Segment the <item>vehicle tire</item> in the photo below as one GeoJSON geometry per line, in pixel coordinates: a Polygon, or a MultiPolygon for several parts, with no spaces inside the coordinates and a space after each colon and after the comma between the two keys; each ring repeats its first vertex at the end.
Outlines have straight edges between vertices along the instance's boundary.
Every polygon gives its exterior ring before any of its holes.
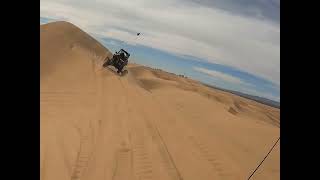
{"type": "Polygon", "coordinates": [[[112,65],[113,63],[113,59],[108,59],[107,63],[108,65],[112,65]]]}
{"type": "Polygon", "coordinates": [[[103,67],[107,67],[107,66],[111,65],[112,59],[106,58],[108,59],[104,62],[103,67]]]}
{"type": "Polygon", "coordinates": [[[122,73],[122,71],[123,67],[119,67],[117,72],[118,74],[122,73]]]}
{"type": "Polygon", "coordinates": [[[107,67],[108,66],[108,62],[106,62],[108,61],[104,62],[103,67],[107,67]]]}
{"type": "Polygon", "coordinates": [[[121,74],[121,76],[126,76],[124,75],[128,74],[128,70],[123,70],[121,74]]]}

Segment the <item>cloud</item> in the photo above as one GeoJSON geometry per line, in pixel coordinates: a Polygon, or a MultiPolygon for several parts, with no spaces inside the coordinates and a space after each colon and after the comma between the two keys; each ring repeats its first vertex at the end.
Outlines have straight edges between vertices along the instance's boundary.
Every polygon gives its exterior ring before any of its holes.
{"type": "Polygon", "coordinates": [[[225,10],[231,12],[236,15],[246,16],[259,18],[260,19],[267,19],[272,21],[279,22],[280,20],[280,10],[279,12],[280,4],[280,0],[213,0],[215,1],[209,0],[187,0],[185,1],[189,2],[203,6],[212,7],[213,7],[225,10]]]}
{"type": "Polygon", "coordinates": [[[226,81],[230,83],[237,84],[247,84],[244,82],[239,78],[229,75],[228,74],[213,70],[211,70],[199,67],[193,67],[194,70],[205,74],[211,76],[213,78],[220,80],[226,81]]]}
{"type": "MultiPolygon", "coordinates": [[[[242,11],[240,12],[234,8],[240,7],[239,2],[234,7],[231,2],[223,4],[223,0],[216,4],[205,4],[205,1],[196,2],[176,0],[171,1],[167,0],[157,1],[140,0],[120,1],[112,0],[106,1],[98,0],[93,3],[91,1],[77,0],[61,1],[63,0],[41,0],[40,5],[40,16],[70,21],[91,34],[113,38],[133,44],[138,44],[158,49],[178,55],[194,56],[209,62],[231,66],[271,81],[279,86],[280,84],[280,24],[272,18],[263,18],[268,16],[265,9],[261,5],[253,4],[253,6],[241,5],[242,11]],[[143,35],[136,40],[132,32],[141,32],[143,35]],[[245,14],[244,11],[257,12],[245,14]]],[[[252,1],[245,1],[252,4],[252,1]]],[[[265,0],[261,4],[266,4],[265,0]]]]}

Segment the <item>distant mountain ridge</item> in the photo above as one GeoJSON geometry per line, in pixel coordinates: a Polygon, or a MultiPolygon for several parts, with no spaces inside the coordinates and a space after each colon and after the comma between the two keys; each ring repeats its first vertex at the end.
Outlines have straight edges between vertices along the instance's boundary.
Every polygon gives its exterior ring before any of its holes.
{"type": "Polygon", "coordinates": [[[257,96],[251,95],[236,91],[230,90],[225,89],[217,87],[212,85],[207,85],[209,84],[201,83],[208,87],[220,90],[227,92],[243,97],[260,103],[276,108],[280,109],[280,102],[279,102],[265,98],[257,96]]]}

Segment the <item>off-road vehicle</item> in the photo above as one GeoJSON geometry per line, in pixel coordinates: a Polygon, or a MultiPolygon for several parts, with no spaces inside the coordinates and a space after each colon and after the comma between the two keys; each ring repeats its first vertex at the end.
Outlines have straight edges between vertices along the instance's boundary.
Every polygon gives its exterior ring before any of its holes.
{"type": "Polygon", "coordinates": [[[110,65],[115,67],[117,69],[117,73],[123,75],[127,73],[128,71],[122,69],[128,64],[128,60],[130,56],[130,54],[126,51],[124,49],[120,49],[120,51],[116,52],[111,59],[108,57],[106,58],[104,63],[103,66],[104,67],[110,66],[110,65]]]}

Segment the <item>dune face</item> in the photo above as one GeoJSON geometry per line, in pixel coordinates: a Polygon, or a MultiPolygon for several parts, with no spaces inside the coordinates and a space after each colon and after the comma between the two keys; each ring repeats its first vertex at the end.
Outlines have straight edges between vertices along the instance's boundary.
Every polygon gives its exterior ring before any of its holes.
{"type": "MultiPolygon", "coordinates": [[[[222,179],[231,180],[246,179],[264,157],[280,134],[280,110],[218,90],[208,88],[193,80],[135,64],[128,64],[129,73],[123,77],[118,76],[110,70],[102,68],[103,58],[113,55],[94,39],[74,25],[66,22],[55,22],[40,26],[41,52],[41,86],[40,103],[41,111],[40,118],[41,122],[40,157],[40,176],[42,180],[138,180],[142,179],[165,180],[203,180],[222,179]]],[[[280,179],[280,147],[278,143],[273,151],[251,179],[280,179]]]]}

